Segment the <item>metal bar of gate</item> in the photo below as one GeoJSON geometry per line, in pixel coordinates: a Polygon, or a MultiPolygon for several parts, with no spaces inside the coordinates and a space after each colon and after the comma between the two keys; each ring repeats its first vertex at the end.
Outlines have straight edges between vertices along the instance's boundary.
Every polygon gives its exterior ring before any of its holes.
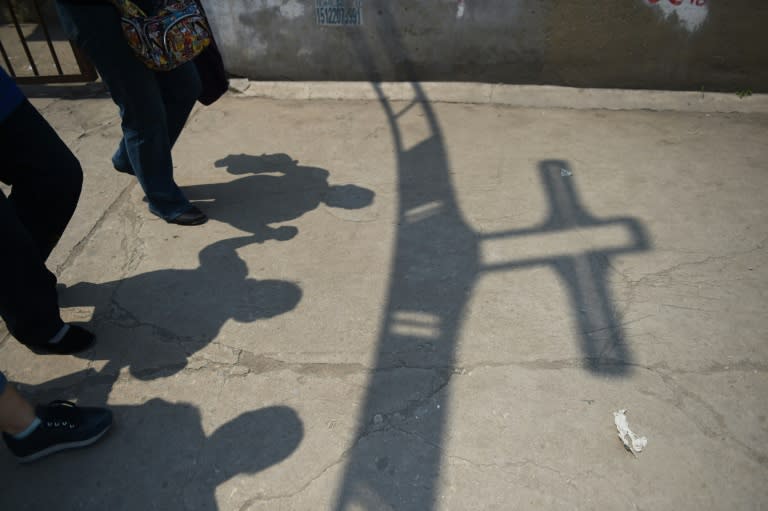
{"type": "Polygon", "coordinates": [[[8,70],[8,72],[10,72],[12,76],[15,76],[12,64],[6,51],[4,46],[3,45],[1,40],[0,42],[0,53],[1,53],[5,63],[8,70]]]}
{"type": "Polygon", "coordinates": [[[64,74],[61,66],[55,49],[46,23],[43,17],[39,4],[38,0],[33,0],[36,11],[40,25],[44,33],[48,47],[50,52],[59,76],[64,74]]]}
{"type": "Polygon", "coordinates": [[[56,74],[41,75],[40,71],[25,37],[17,14],[10,0],[5,0],[6,4],[10,13],[15,29],[27,58],[34,76],[18,76],[7,51],[0,40],[0,52],[9,72],[19,84],[73,83],[82,82],[92,82],[98,80],[98,75],[94,67],[82,51],[70,41],[69,45],[78,68],[77,72],[65,72],[58,54],[49,28],[44,17],[42,9],[38,0],[32,0],[37,17],[38,23],[44,35],[48,49],[56,69],[56,74]]]}
{"type": "MultiPolygon", "coordinates": [[[[35,76],[39,76],[39,72],[33,58],[17,17],[15,10],[10,0],[6,0],[6,2],[19,38],[32,70],[35,76]]],[[[16,74],[9,70],[14,78],[16,74]]]]}

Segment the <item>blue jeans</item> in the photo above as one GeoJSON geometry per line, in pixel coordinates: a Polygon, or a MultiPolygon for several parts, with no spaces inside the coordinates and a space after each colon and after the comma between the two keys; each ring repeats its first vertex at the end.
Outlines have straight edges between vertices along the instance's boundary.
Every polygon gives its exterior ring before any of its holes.
{"type": "Polygon", "coordinates": [[[91,59],[109,90],[113,100],[119,106],[122,123],[123,137],[113,158],[115,169],[135,174],[146,195],[151,212],[169,221],[190,209],[191,205],[174,180],[171,151],[201,91],[201,83],[193,62],[189,62],[176,69],[166,72],[156,72],[149,69],[136,57],[124,38],[117,9],[109,4],[78,4],[63,0],[57,0],[56,4],[63,25],[68,35],[91,59]]]}
{"type": "Polygon", "coordinates": [[[55,246],[75,210],[81,192],[82,172],[79,163],[55,132],[26,99],[9,117],[0,123],[0,181],[12,186],[8,198],[0,191],[0,314],[12,335],[23,344],[37,345],[47,343],[63,326],[59,311],[55,275],[46,268],[45,261],[55,246]]]}

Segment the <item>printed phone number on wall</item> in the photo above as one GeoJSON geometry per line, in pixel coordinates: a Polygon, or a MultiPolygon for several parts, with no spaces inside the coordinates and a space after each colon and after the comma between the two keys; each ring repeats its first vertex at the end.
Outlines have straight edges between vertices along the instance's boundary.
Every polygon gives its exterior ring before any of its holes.
{"type": "Polygon", "coordinates": [[[321,25],[362,25],[362,0],[344,1],[346,0],[316,0],[316,11],[317,23],[321,25]]]}

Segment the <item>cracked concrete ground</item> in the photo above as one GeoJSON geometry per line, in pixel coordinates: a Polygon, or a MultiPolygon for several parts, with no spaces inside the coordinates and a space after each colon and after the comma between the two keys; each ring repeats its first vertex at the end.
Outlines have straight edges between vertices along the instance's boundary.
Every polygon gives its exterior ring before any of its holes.
{"type": "Polygon", "coordinates": [[[170,226],[149,214],[135,180],[111,170],[108,159],[120,136],[116,109],[104,95],[86,97],[33,100],[84,164],[85,188],[76,216],[49,263],[60,277],[61,302],[66,319],[86,323],[98,334],[99,344],[81,357],[36,356],[2,333],[0,366],[33,399],[66,398],[114,407],[117,426],[99,446],[21,467],[0,450],[0,509],[400,510],[519,509],[762,509],[768,506],[768,376],[767,261],[768,115],[535,109],[483,105],[273,100],[229,97],[194,113],[174,152],[178,181],[212,220],[202,228],[170,226]],[[632,428],[650,440],[646,450],[634,458],[617,439],[612,412],[626,407],[632,428]]]}

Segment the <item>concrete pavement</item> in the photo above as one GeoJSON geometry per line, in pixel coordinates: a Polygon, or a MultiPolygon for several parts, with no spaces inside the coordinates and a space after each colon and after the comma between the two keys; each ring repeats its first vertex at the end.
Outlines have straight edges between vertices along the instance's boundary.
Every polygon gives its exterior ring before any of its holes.
{"type": "MultiPolygon", "coordinates": [[[[36,356],[6,336],[0,343],[0,367],[34,399],[68,398],[115,407],[116,427],[99,446],[20,468],[0,449],[1,509],[436,510],[491,509],[761,509],[768,505],[768,376],[768,262],[767,114],[509,107],[495,104],[309,100],[229,97],[194,113],[174,152],[178,181],[212,220],[203,227],[170,226],[149,214],[134,179],[110,170],[109,159],[120,133],[116,109],[102,93],[85,98],[36,99],[35,103],[81,160],[86,174],[83,198],[71,225],[49,263],[59,275],[65,318],[86,323],[98,334],[99,344],[81,357],[36,356]],[[634,458],[616,437],[612,411],[627,408],[631,427],[650,441],[646,450],[634,458]]],[[[416,86],[410,99],[430,97],[416,86]]]]}

